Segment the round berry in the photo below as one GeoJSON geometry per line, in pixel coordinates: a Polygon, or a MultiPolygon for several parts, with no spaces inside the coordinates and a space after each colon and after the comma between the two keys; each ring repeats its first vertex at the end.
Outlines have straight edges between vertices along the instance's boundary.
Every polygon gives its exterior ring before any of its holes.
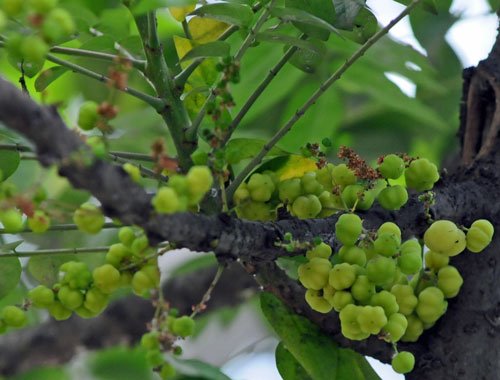
{"type": "Polygon", "coordinates": [[[307,251],[305,256],[309,259],[315,258],[315,257],[327,259],[331,256],[332,252],[332,248],[328,245],[323,242],[321,242],[321,243],[317,245],[312,249],[307,251]]]}
{"type": "Polygon", "coordinates": [[[346,207],[350,209],[355,207],[358,210],[368,210],[372,205],[375,199],[373,193],[365,190],[364,186],[358,185],[349,185],[344,188],[341,195],[341,198],[344,203],[346,207]]]}
{"type": "Polygon", "coordinates": [[[447,303],[444,299],[444,294],[438,287],[430,286],[421,291],[418,297],[419,301],[416,308],[416,312],[419,318],[425,323],[433,323],[437,321],[445,312],[447,308],[447,303]]]}
{"type": "Polygon", "coordinates": [[[466,245],[468,250],[475,253],[481,252],[483,250],[491,243],[493,237],[494,231],[493,225],[487,220],[483,219],[474,222],[471,226],[467,232],[466,237],[466,245]]]}
{"type": "Polygon", "coordinates": [[[78,308],[83,304],[84,298],[83,294],[78,290],[71,289],[69,286],[63,285],[65,286],[61,286],[57,294],[57,297],[62,304],[62,305],[71,310],[74,310],[78,308]]]}
{"type": "Polygon", "coordinates": [[[308,289],[305,294],[305,299],[308,304],[312,309],[316,311],[324,314],[328,313],[332,310],[332,306],[320,293],[320,291],[316,290],[308,289]]]}
{"type": "Polygon", "coordinates": [[[64,306],[60,301],[56,300],[53,304],[48,307],[49,314],[55,319],[59,321],[65,320],[72,316],[72,311],[64,306]]]}
{"type": "Polygon", "coordinates": [[[439,270],[438,275],[437,286],[444,294],[445,298],[451,298],[455,297],[458,293],[463,283],[463,279],[458,271],[455,267],[451,266],[445,266],[439,270]]]}
{"type": "Polygon", "coordinates": [[[44,211],[40,210],[36,210],[33,216],[29,217],[27,221],[29,228],[35,233],[43,233],[49,229],[50,225],[50,219],[46,213],[44,211]]]}
{"type": "Polygon", "coordinates": [[[20,47],[20,51],[24,59],[29,62],[38,63],[43,63],[47,54],[49,50],[49,47],[42,39],[36,35],[32,35],[24,38],[20,47]]]}
{"type": "Polygon", "coordinates": [[[0,317],[7,326],[18,328],[23,326],[26,324],[27,320],[25,312],[20,308],[16,306],[10,305],[3,308],[0,313],[0,317]]]}
{"type": "Polygon", "coordinates": [[[173,323],[172,327],[172,331],[174,334],[182,337],[185,338],[192,335],[194,331],[195,326],[195,322],[192,317],[186,316],[181,316],[183,317],[176,318],[173,323]]]}
{"type": "Polygon", "coordinates": [[[428,228],[424,234],[424,240],[425,244],[429,249],[438,253],[449,255],[448,252],[455,252],[457,249],[462,247],[464,242],[461,232],[454,223],[448,220],[439,220],[432,223],[432,225],[428,228]]]}
{"type": "Polygon", "coordinates": [[[437,271],[443,267],[447,266],[449,262],[449,256],[432,251],[428,251],[425,255],[425,261],[426,267],[434,271],[437,271]]]}
{"type": "Polygon", "coordinates": [[[344,164],[341,164],[334,167],[331,172],[333,183],[337,185],[344,186],[351,185],[356,183],[356,178],[355,173],[344,164]]]}
{"type": "Polygon", "coordinates": [[[102,214],[101,209],[94,205],[89,203],[85,203],[80,206],[74,213],[73,218],[74,223],[77,225],[78,229],[84,232],[91,234],[96,234],[101,231],[103,225],[105,221],[104,215],[102,214]]]}
{"type": "Polygon", "coordinates": [[[118,237],[121,243],[127,247],[130,247],[133,242],[135,238],[135,234],[133,229],[130,227],[123,227],[119,229],[118,237]]]}
{"type": "Polygon", "coordinates": [[[399,250],[401,242],[400,238],[396,235],[392,233],[379,233],[375,241],[374,242],[374,246],[375,252],[379,254],[387,257],[391,257],[395,255],[399,250]]]}
{"type": "Polygon", "coordinates": [[[392,282],[395,276],[396,270],[396,262],[391,258],[380,256],[369,261],[366,266],[366,274],[369,280],[373,283],[380,286],[387,284],[392,282]]]}
{"type": "Polygon", "coordinates": [[[387,318],[383,308],[379,306],[370,306],[368,305],[361,308],[357,319],[361,330],[366,333],[374,334],[378,334],[381,330],[383,326],[387,323],[387,318]]]}
{"type": "Polygon", "coordinates": [[[405,175],[406,185],[410,188],[414,189],[420,192],[432,189],[434,185],[439,179],[439,174],[436,166],[428,160],[424,158],[412,161],[409,166],[405,171],[405,175]]]}
{"type": "Polygon", "coordinates": [[[292,179],[287,179],[279,183],[278,188],[279,198],[282,202],[286,202],[291,203],[304,192],[302,192],[301,180],[297,178],[290,178],[292,179]]]}
{"type": "Polygon", "coordinates": [[[381,191],[378,195],[377,199],[382,207],[388,210],[399,210],[407,202],[408,198],[408,194],[406,189],[402,186],[398,185],[394,185],[386,188],[381,191]]]}
{"type": "Polygon", "coordinates": [[[305,288],[309,289],[318,290],[322,289],[328,282],[330,270],[332,266],[328,259],[318,258],[313,258],[307,263],[301,264],[298,268],[298,272],[299,280],[305,288]]]}
{"type": "Polygon", "coordinates": [[[0,221],[3,225],[4,228],[7,233],[13,233],[20,232],[23,228],[23,220],[21,212],[16,209],[12,208],[4,211],[0,211],[0,221]]]}
{"type": "Polygon", "coordinates": [[[189,170],[186,176],[186,179],[188,187],[188,192],[189,198],[193,200],[196,205],[211,188],[213,183],[213,177],[209,167],[205,166],[192,166],[189,170]]]}
{"type": "Polygon", "coordinates": [[[424,327],[423,323],[417,316],[412,314],[407,316],[408,325],[404,334],[401,339],[401,341],[406,342],[416,342],[423,332],[424,331],[424,327]]]}
{"type": "Polygon", "coordinates": [[[360,218],[355,214],[342,214],[338,219],[335,225],[335,233],[337,238],[342,244],[347,245],[353,245],[358,239],[361,234],[362,230],[362,222],[360,218]]]}
{"type": "Polygon", "coordinates": [[[175,190],[169,187],[163,187],[158,190],[156,195],[152,199],[152,204],[156,212],[160,213],[171,214],[176,212],[181,211],[181,202],[175,190]]]}
{"type": "Polygon", "coordinates": [[[120,272],[113,266],[109,264],[105,264],[101,266],[96,268],[95,268],[92,274],[94,282],[94,286],[106,294],[113,293],[120,285],[120,272]]]}
{"type": "Polygon", "coordinates": [[[76,31],[76,25],[70,13],[64,9],[60,8],[56,8],[51,10],[44,19],[41,29],[43,37],[50,43],[57,43],[67,38],[71,35],[76,31]]]}
{"type": "Polygon", "coordinates": [[[316,195],[310,195],[312,194],[304,196],[300,196],[293,201],[292,210],[294,215],[301,219],[313,218],[317,216],[320,212],[322,208],[321,203],[316,195]]]}
{"type": "Polygon", "coordinates": [[[400,340],[405,333],[408,326],[408,322],[406,317],[402,314],[398,313],[394,313],[388,317],[388,322],[383,328],[383,332],[385,336],[384,340],[388,342],[396,342],[400,340]]]}
{"type": "Polygon", "coordinates": [[[47,308],[54,303],[55,298],[54,296],[54,292],[50,289],[42,285],[39,285],[28,292],[27,296],[31,301],[34,306],[40,308],[47,308]]]}
{"type": "Polygon", "coordinates": [[[415,359],[412,353],[406,351],[402,351],[395,355],[392,360],[391,364],[394,371],[400,374],[410,373],[413,369],[415,364],[415,359]]]}
{"type": "Polygon", "coordinates": [[[331,286],[337,290],[341,290],[349,288],[352,286],[356,278],[356,269],[351,265],[347,263],[343,263],[341,264],[337,264],[333,266],[329,273],[329,279],[328,281],[331,286]]]}
{"type": "Polygon", "coordinates": [[[400,177],[403,173],[405,168],[405,164],[402,158],[394,154],[389,154],[383,158],[383,161],[379,165],[378,169],[380,173],[384,178],[389,179],[396,179],[400,177]]]}

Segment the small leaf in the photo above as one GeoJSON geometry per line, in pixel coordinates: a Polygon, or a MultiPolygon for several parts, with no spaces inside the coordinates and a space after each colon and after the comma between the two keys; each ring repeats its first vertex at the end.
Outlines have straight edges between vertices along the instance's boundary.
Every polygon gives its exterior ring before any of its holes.
{"type": "Polygon", "coordinates": [[[55,284],[59,279],[59,267],[64,263],[75,259],[75,257],[71,255],[44,255],[42,256],[34,256],[29,259],[27,269],[31,276],[37,281],[41,284],[49,287],[55,284]]]}
{"type": "Polygon", "coordinates": [[[113,380],[132,379],[151,380],[153,377],[153,373],[148,365],[144,351],[136,349],[135,350],[123,347],[115,347],[95,353],[88,361],[93,380],[113,380]]]}
{"type": "Polygon", "coordinates": [[[339,34],[338,30],[330,24],[322,19],[313,15],[302,10],[291,8],[274,8],[270,11],[272,15],[279,18],[285,22],[299,22],[310,25],[315,26],[336,34],[339,34]]]}
{"type": "Polygon", "coordinates": [[[197,0],[143,0],[139,2],[138,1],[137,5],[132,8],[132,13],[135,15],[140,15],[159,8],[174,7],[181,7],[188,6],[196,4],[197,0]]]}
{"type": "MultiPolygon", "coordinates": [[[[288,8],[292,8],[299,9],[324,20],[333,26],[336,18],[335,11],[332,1],[295,0],[286,0],[284,5],[288,8]]],[[[293,24],[300,30],[309,36],[322,40],[327,40],[329,36],[329,31],[307,24],[298,22],[293,24]]]]}
{"type": "Polygon", "coordinates": [[[168,362],[174,366],[177,372],[187,377],[191,378],[211,380],[232,380],[217,368],[207,363],[201,361],[195,360],[183,360],[170,356],[166,358],[168,362]]]}
{"type": "Polygon", "coordinates": [[[205,43],[217,40],[220,36],[229,26],[227,23],[221,22],[216,20],[198,17],[194,17],[189,20],[188,24],[193,40],[201,43],[205,43]]]}
{"type": "Polygon", "coordinates": [[[275,355],[277,369],[284,380],[312,380],[311,378],[300,364],[294,357],[285,347],[286,346],[281,341],[276,348],[275,355]]]}
{"type": "Polygon", "coordinates": [[[378,28],[378,22],[375,16],[371,11],[366,8],[361,8],[354,21],[354,25],[351,31],[342,31],[341,34],[346,37],[359,44],[363,44],[371,37],[375,34],[378,28]]]}
{"type": "Polygon", "coordinates": [[[230,46],[227,42],[221,41],[214,41],[202,45],[196,46],[187,53],[180,61],[186,61],[191,60],[196,58],[215,57],[227,57],[230,53],[230,46]]]}
{"type": "Polygon", "coordinates": [[[19,165],[20,161],[20,154],[16,151],[12,151],[2,150],[0,153],[0,168],[1,172],[0,172],[2,180],[4,180],[13,174],[17,169],[19,165]]]}
{"type": "Polygon", "coordinates": [[[0,273],[2,274],[0,277],[0,299],[4,297],[14,290],[19,283],[22,270],[21,264],[19,258],[13,256],[11,257],[4,257],[8,255],[4,255],[4,256],[0,258],[0,273]]]}
{"type": "Polygon", "coordinates": [[[69,70],[65,67],[60,66],[56,66],[45,70],[41,72],[38,76],[35,81],[35,87],[36,91],[41,92],[45,90],[48,86],[69,70]]]}
{"type": "Polygon", "coordinates": [[[326,49],[324,45],[321,41],[315,40],[310,41],[290,36],[285,34],[272,32],[264,32],[256,34],[256,40],[259,41],[275,42],[298,47],[304,50],[310,50],[316,52],[317,54],[324,55],[326,49]]]}
{"type": "MultiPolygon", "coordinates": [[[[251,158],[258,154],[262,149],[267,142],[267,141],[258,139],[244,138],[235,138],[228,142],[225,148],[225,159],[228,164],[235,164],[245,159],[251,158]]],[[[286,154],[286,152],[280,149],[275,147],[268,154],[268,156],[274,156],[286,154]]]]}
{"type": "Polygon", "coordinates": [[[226,23],[241,26],[249,26],[253,19],[254,14],[249,6],[241,4],[227,3],[215,3],[205,5],[197,9],[190,14],[193,15],[215,19],[226,23]]]}
{"type": "Polygon", "coordinates": [[[336,14],[336,21],[335,23],[338,28],[351,30],[353,26],[354,21],[359,12],[365,5],[365,0],[333,0],[334,5],[336,14]]]}
{"type": "Polygon", "coordinates": [[[255,172],[262,172],[268,170],[274,171],[275,173],[281,181],[292,178],[302,177],[307,172],[317,170],[316,161],[312,159],[304,157],[300,155],[292,155],[291,154],[284,156],[279,156],[271,159],[260,166],[255,172]]]}
{"type": "Polygon", "coordinates": [[[171,7],[169,10],[173,18],[180,22],[183,22],[188,14],[195,10],[195,5],[189,5],[191,6],[177,7],[171,7]]]}

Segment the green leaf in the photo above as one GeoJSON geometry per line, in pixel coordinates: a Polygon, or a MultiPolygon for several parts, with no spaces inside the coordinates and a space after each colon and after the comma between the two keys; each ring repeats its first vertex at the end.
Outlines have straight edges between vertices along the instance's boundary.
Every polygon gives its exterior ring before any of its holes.
{"type": "Polygon", "coordinates": [[[97,25],[97,29],[106,35],[110,36],[116,41],[129,36],[130,32],[130,26],[132,21],[132,17],[128,9],[124,6],[120,6],[120,7],[105,9],[101,14],[99,21],[97,25]]]}
{"type": "Polygon", "coordinates": [[[308,262],[308,259],[304,256],[295,256],[293,257],[282,257],[278,258],[276,262],[279,267],[291,278],[298,281],[298,268],[300,265],[308,262]]]}
{"type": "Polygon", "coordinates": [[[15,253],[15,249],[24,242],[23,240],[20,240],[9,243],[0,245],[0,252],[3,253],[15,253]]]}
{"type": "Polygon", "coordinates": [[[336,20],[335,25],[339,28],[351,30],[353,26],[356,17],[365,4],[365,0],[333,0],[334,5],[336,14],[336,20]]]}
{"type": "Polygon", "coordinates": [[[132,8],[132,13],[135,15],[140,15],[159,8],[170,7],[179,7],[196,4],[198,0],[143,0],[139,2],[138,1],[137,5],[132,8]]]}
{"type": "Polygon", "coordinates": [[[276,348],[275,355],[277,369],[284,380],[311,380],[311,378],[300,364],[294,357],[286,348],[282,341],[280,342],[276,348]]]}
{"type": "Polygon", "coordinates": [[[191,60],[196,58],[215,57],[224,57],[229,56],[230,52],[230,46],[227,42],[221,41],[215,41],[204,44],[196,46],[187,53],[180,61],[186,61],[191,60]]]}
{"type": "Polygon", "coordinates": [[[261,32],[256,35],[256,40],[259,41],[274,42],[299,47],[300,49],[312,51],[320,55],[324,55],[326,51],[326,48],[323,42],[318,40],[305,40],[291,36],[282,33],[270,32],[261,32]]]}
{"type": "Polygon", "coordinates": [[[34,369],[22,374],[17,375],[13,377],[10,377],[10,380],[71,380],[71,377],[66,370],[67,369],[56,367],[52,368],[48,367],[41,367],[43,368],[34,369]]]}
{"type": "Polygon", "coordinates": [[[2,274],[0,277],[0,299],[4,297],[16,288],[17,284],[19,283],[22,270],[21,264],[19,258],[13,256],[11,257],[6,257],[5,256],[0,258],[0,273],[2,274]]]}
{"type": "Polygon", "coordinates": [[[285,22],[299,22],[305,24],[314,26],[323,29],[332,33],[339,34],[338,30],[330,24],[324,20],[309,13],[299,9],[291,8],[277,8],[279,7],[271,9],[271,14],[285,22]]]}
{"type": "Polygon", "coordinates": [[[217,261],[213,255],[203,255],[203,256],[189,260],[185,263],[174,269],[171,275],[173,277],[185,275],[203,269],[203,268],[214,267],[217,265],[217,261]]]}
{"type": "Polygon", "coordinates": [[[352,380],[382,380],[376,373],[363,356],[351,350],[347,349],[339,349],[339,366],[337,374],[338,379],[341,380],[347,379],[352,380]]]}
{"type": "Polygon", "coordinates": [[[153,373],[148,365],[144,351],[136,349],[134,350],[123,347],[116,347],[95,353],[89,360],[89,367],[92,374],[96,380],[113,380],[132,379],[151,380],[153,377],[153,373]]]}
{"type": "Polygon", "coordinates": [[[263,292],[260,297],[262,310],[268,321],[287,348],[312,379],[317,380],[344,380],[341,378],[337,377],[339,352],[338,345],[320,331],[320,328],[307,319],[294,313],[287,307],[276,297],[270,293],[263,292]]]}
{"type": "Polygon", "coordinates": [[[41,92],[45,90],[49,85],[60,77],[69,70],[68,68],[60,66],[56,66],[45,70],[40,73],[36,79],[34,84],[36,91],[41,92]]]}
{"type": "Polygon", "coordinates": [[[201,380],[201,379],[214,380],[232,380],[217,368],[211,365],[198,360],[191,359],[189,360],[183,360],[179,359],[170,356],[165,359],[175,367],[177,373],[190,377],[201,380]]]}
{"type": "Polygon", "coordinates": [[[251,8],[247,5],[230,3],[215,3],[213,4],[208,4],[201,7],[192,12],[191,15],[210,18],[230,24],[247,27],[251,24],[254,15],[251,8]]]}
{"type": "Polygon", "coordinates": [[[34,256],[29,259],[27,269],[31,276],[37,281],[41,284],[49,287],[55,284],[59,279],[58,277],[60,265],[68,261],[75,259],[75,257],[71,255],[45,255],[41,256],[34,256]]]}
{"type": "MultiPolygon", "coordinates": [[[[436,0],[424,0],[422,3],[422,8],[427,11],[434,14],[438,14],[439,8],[437,5],[436,0]]],[[[394,0],[400,3],[405,5],[409,5],[410,4],[412,0],[394,0]]]]}
{"type": "Polygon", "coordinates": [[[497,12],[500,8],[500,0],[488,0],[489,6],[490,4],[491,9],[493,12],[497,12]]]}
{"type": "Polygon", "coordinates": [[[353,21],[353,26],[350,31],[342,31],[341,34],[346,37],[360,44],[363,44],[378,31],[378,22],[375,16],[371,11],[366,8],[361,8],[357,14],[353,21]]]}
{"type": "Polygon", "coordinates": [[[3,180],[4,180],[13,174],[17,169],[19,165],[20,161],[20,154],[16,151],[12,151],[2,150],[0,153],[0,168],[3,180]]]}
{"type": "MultiPolygon", "coordinates": [[[[226,144],[225,151],[225,159],[228,164],[235,164],[245,159],[251,158],[258,154],[262,149],[267,142],[267,141],[258,139],[244,138],[236,138],[231,140],[226,144]]],[[[268,156],[276,156],[286,154],[286,152],[276,147],[274,147],[268,154],[268,156]]]]}
{"type": "MultiPolygon", "coordinates": [[[[292,8],[299,9],[322,19],[329,24],[334,25],[336,16],[332,1],[302,0],[286,0],[284,5],[288,8],[292,8]]],[[[327,40],[329,36],[329,32],[321,28],[303,23],[293,23],[296,27],[311,37],[317,38],[321,40],[327,40]]]]}

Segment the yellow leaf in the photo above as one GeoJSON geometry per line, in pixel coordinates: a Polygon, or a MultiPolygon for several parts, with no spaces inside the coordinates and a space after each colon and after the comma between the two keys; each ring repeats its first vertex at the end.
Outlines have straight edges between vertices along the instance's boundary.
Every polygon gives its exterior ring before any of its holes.
{"type": "Polygon", "coordinates": [[[275,171],[281,181],[292,178],[302,177],[306,172],[315,171],[318,169],[315,160],[298,155],[290,155],[288,161],[280,168],[275,171]]]}
{"type": "Polygon", "coordinates": [[[191,34],[194,40],[200,43],[204,43],[211,42],[217,40],[222,33],[230,26],[226,23],[211,19],[198,17],[193,17],[188,23],[191,34]]]}
{"type": "Polygon", "coordinates": [[[173,7],[169,8],[169,10],[173,18],[180,22],[184,21],[186,16],[190,13],[195,9],[195,5],[190,5],[192,6],[177,7],[173,7]]]}

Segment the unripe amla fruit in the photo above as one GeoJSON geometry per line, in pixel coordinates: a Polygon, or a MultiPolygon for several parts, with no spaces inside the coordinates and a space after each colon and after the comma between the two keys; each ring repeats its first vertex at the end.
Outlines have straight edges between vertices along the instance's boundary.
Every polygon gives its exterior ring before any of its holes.
{"type": "Polygon", "coordinates": [[[405,175],[406,185],[410,188],[414,189],[420,192],[422,191],[431,190],[433,187],[435,182],[437,182],[439,178],[439,174],[436,166],[428,160],[424,158],[412,161],[409,166],[405,171],[405,175]]]}
{"type": "Polygon", "coordinates": [[[391,289],[391,293],[396,297],[396,301],[399,307],[399,313],[406,315],[406,316],[411,315],[418,303],[418,298],[415,296],[413,287],[409,285],[399,284],[395,284],[391,289]]]}
{"type": "Polygon", "coordinates": [[[362,230],[362,222],[360,218],[355,214],[342,214],[338,219],[335,225],[335,233],[336,237],[342,244],[352,246],[358,239],[361,234],[362,230]]]}
{"type": "Polygon", "coordinates": [[[378,169],[380,173],[384,178],[389,179],[396,179],[400,177],[403,173],[405,168],[405,164],[403,160],[398,156],[394,154],[389,154],[383,158],[383,162],[379,165],[378,169]]]}
{"type": "Polygon", "coordinates": [[[381,330],[383,326],[387,324],[387,318],[382,307],[378,306],[365,306],[360,309],[360,312],[357,319],[361,330],[366,333],[374,334],[378,334],[381,330]]]}
{"type": "Polygon", "coordinates": [[[473,222],[466,235],[466,244],[468,250],[475,253],[480,252],[486,248],[490,243],[493,237],[494,231],[494,227],[488,220],[484,219],[480,219],[473,222]]]}
{"type": "Polygon", "coordinates": [[[21,212],[16,209],[12,208],[4,211],[0,211],[0,221],[3,225],[6,232],[11,233],[15,233],[21,231],[23,228],[23,221],[21,212]]]}
{"type": "Polygon", "coordinates": [[[58,2],[58,0],[29,0],[29,2],[28,3],[31,9],[38,13],[46,13],[55,8],[58,2]]]}
{"type": "Polygon", "coordinates": [[[447,308],[447,303],[444,299],[444,294],[438,287],[430,286],[421,291],[418,297],[419,301],[416,308],[416,312],[419,318],[425,323],[433,323],[437,321],[445,312],[447,308]]]}
{"type": "Polygon", "coordinates": [[[318,258],[313,258],[307,263],[302,264],[298,267],[298,271],[299,279],[303,286],[308,289],[319,290],[321,289],[328,283],[329,273],[332,266],[328,259],[318,258]]]}
{"type": "Polygon", "coordinates": [[[316,290],[308,289],[305,294],[305,299],[309,306],[314,310],[321,313],[328,313],[332,310],[332,306],[320,293],[320,291],[316,290]]]}
{"type": "Polygon", "coordinates": [[[64,9],[60,8],[55,8],[48,13],[45,17],[41,28],[42,34],[45,39],[51,43],[57,43],[64,39],[68,37],[76,31],[76,26],[74,21],[70,13],[64,9]]]}
{"type": "Polygon", "coordinates": [[[10,17],[14,17],[21,13],[23,11],[24,5],[24,0],[2,0],[0,3],[1,8],[5,13],[6,15],[10,17]]]}
{"type": "Polygon", "coordinates": [[[192,335],[194,331],[195,326],[195,322],[192,317],[186,316],[181,316],[183,317],[176,318],[173,322],[172,327],[172,331],[174,334],[182,337],[185,338],[192,335]]]}
{"type": "Polygon", "coordinates": [[[458,271],[455,267],[451,266],[445,266],[439,270],[437,278],[437,286],[443,293],[446,298],[451,298],[455,297],[458,293],[463,283],[463,279],[458,271]]]}
{"type": "Polygon", "coordinates": [[[292,178],[283,181],[278,184],[279,199],[283,202],[291,203],[298,197],[302,194],[302,187],[300,179],[296,178],[292,178]]]}
{"type": "Polygon", "coordinates": [[[120,272],[113,266],[109,264],[105,264],[101,266],[96,268],[95,268],[92,274],[94,282],[94,286],[106,294],[110,294],[114,292],[120,285],[120,272]]]}
{"type": "Polygon", "coordinates": [[[205,166],[192,166],[189,170],[186,176],[187,183],[188,187],[188,196],[191,205],[198,204],[202,200],[206,193],[210,190],[213,183],[213,177],[209,167],[205,166]]]}
{"type": "Polygon", "coordinates": [[[331,170],[332,180],[335,185],[345,186],[355,184],[356,182],[356,178],[355,173],[344,164],[341,164],[336,166],[331,170]]]}
{"type": "Polygon", "coordinates": [[[73,218],[74,223],[77,225],[78,229],[84,232],[91,234],[95,234],[101,231],[103,224],[104,226],[105,219],[99,207],[89,203],[85,203],[80,206],[74,213],[73,218]]]}
{"type": "Polygon", "coordinates": [[[434,222],[426,231],[424,234],[424,241],[426,246],[431,250],[449,256],[455,256],[464,250],[466,246],[465,234],[452,222],[447,220],[439,220],[434,222]]]}
{"type": "Polygon", "coordinates": [[[406,203],[408,199],[408,195],[407,191],[403,186],[399,185],[395,185],[388,187],[384,188],[378,195],[377,199],[382,207],[388,210],[398,210],[406,203]]]}
{"type": "Polygon", "coordinates": [[[20,47],[20,51],[24,59],[29,62],[38,63],[43,63],[47,54],[49,50],[49,47],[42,39],[36,35],[32,35],[24,38],[20,47]]]}
{"type": "Polygon", "coordinates": [[[26,315],[24,311],[20,308],[16,306],[10,305],[3,308],[0,313],[0,319],[8,326],[18,328],[24,326],[27,321],[26,315]]]}
{"type": "Polygon", "coordinates": [[[78,116],[78,124],[80,128],[87,131],[91,130],[96,127],[99,120],[100,116],[98,112],[99,106],[96,102],[92,101],[86,101],[81,105],[78,116]]]}
{"type": "Polygon", "coordinates": [[[363,306],[357,306],[353,304],[348,304],[341,310],[339,314],[339,318],[341,322],[341,331],[344,336],[349,339],[354,340],[362,340],[367,338],[371,335],[369,332],[365,332],[361,330],[360,324],[358,321],[358,317],[363,306]]]}
{"type": "Polygon", "coordinates": [[[341,290],[349,288],[352,286],[356,279],[356,269],[351,265],[347,263],[342,263],[334,265],[329,274],[329,279],[328,281],[331,286],[337,290],[341,290]]]}
{"type": "Polygon", "coordinates": [[[359,185],[347,185],[342,192],[341,197],[347,208],[352,208],[355,206],[356,210],[368,210],[372,205],[375,199],[375,198],[372,192],[366,190],[363,186],[359,185]]]}
{"type": "Polygon", "coordinates": [[[163,187],[158,190],[156,195],[152,199],[152,204],[156,212],[160,213],[171,214],[182,210],[182,203],[177,194],[175,190],[169,187],[163,187]]]}
{"type": "Polygon", "coordinates": [[[394,313],[388,317],[388,323],[384,326],[382,330],[385,335],[384,340],[388,342],[395,342],[399,341],[406,331],[408,325],[408,321],[404,315],[400,313],[394,313]]]}
{"type": "Polygon", "coordinates": [[[35,233],[42,233],[46,231],[47,231],[50,226],[50,219],[46,213],[41,210],[36,210],[33,216],[29,217],[27,222],[30,229],[35,233]]]}
{"type": "Polygon", "coordinates": [[[410,373],[413,369],[415,364],[415,359],[412,353],[406,351],[402,351],[395,355],[392,360],[391,364],[394,371],[400,374],[410,373]]]}
{"type": "Polygon", "coordinates": [[[401,240],[399,236],[393,233],[387,232],[382,233],[378,233],[376,238],[374,242],[374,246],[375,252],[379,254],[387,257],[391,257],[395,255],[399,251],[401,240]]]}
{"type": "Polygon", "coordinates": [[[53,291],[45,286],[39,285],[29,291],[27,296],[31,301],[34,306],[40,308],[47,308],[53,303],[55,299],[53,291]]]}

